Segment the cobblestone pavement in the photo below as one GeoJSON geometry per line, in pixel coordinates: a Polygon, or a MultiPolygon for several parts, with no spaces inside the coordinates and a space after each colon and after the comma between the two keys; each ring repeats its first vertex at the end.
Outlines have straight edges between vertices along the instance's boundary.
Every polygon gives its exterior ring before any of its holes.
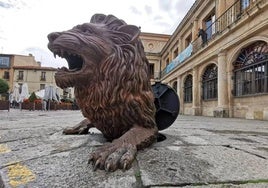
{"type": "Polygon", "coordinates": [[[31,188],[74,187],[80,188],[87,187],[121,187],[126,188],[137,187],[205,187],[254,187],[261,188],[268,187],[268,121],[262,121],[228,118],[220,118],[193,116],[179,116],[173,125],[161,132],[168,138],[164,141],[156,143],[149,148],[139,151],[131,169],[124,172],[120,170],[110,173],[101,170],[93,171],[92,166],[87,164],[88,154],[105,141],[100,133],[94,129],[87,135],[62,135],[62,129],[73,125],[83,119],[80,111],[20,111],[12,108],[10,112],[0,110],[0,187],[27,187],[31,188]]]}

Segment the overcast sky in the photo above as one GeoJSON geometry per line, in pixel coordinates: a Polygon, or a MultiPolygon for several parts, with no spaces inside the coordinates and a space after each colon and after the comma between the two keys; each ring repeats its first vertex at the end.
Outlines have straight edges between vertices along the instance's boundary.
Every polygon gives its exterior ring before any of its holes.
{"type": "Polygon", "coordinates": [[[42,66],[48,66],[59,67],[66,64],[65,61],[60,61],[57,57],[57,65],[47,47],[47,36],[50,32],[67,30],[78,24],[89,22],[92,15],[96,13],[111,14],[123,20],[129,24],[140,26],[142,32],[158,33],[163,34],[172,34],[178,25],[192,5],[195,0],[93,0],[9,0],[0,0],[0,53],[9,54],[20,54],[27,55],[31,52],[35,57],[37,61],[41,61],[42,66]]]}

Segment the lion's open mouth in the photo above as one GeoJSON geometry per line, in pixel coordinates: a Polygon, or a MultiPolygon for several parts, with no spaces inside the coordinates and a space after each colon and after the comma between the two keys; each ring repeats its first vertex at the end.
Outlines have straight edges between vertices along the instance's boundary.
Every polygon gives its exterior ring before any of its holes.
{"type": "Polygon", "coordinates": [[[57,55],[62,58],[66,59],[68,63],[69,71],[78,71],[82,69],[84,62],[83,58],[80,55],[71,53],[66,51],[60,50],[58,51],[54,52],[54,56],[56,59],[56,55],[57,55]]]}

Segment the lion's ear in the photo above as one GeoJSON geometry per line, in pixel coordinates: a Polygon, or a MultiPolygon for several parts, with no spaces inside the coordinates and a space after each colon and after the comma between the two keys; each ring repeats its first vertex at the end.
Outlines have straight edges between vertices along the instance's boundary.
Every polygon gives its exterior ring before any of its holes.
{"type": "Polygon", "coordinates": [[[131,25],[123,25],[125,26],[121,26],[118,30],[118,31],[123,32],[131,36],[131,38],[130,42],[133,42],[137,40],[140,34],[140,30],[137,26],[131,25]]]}
{"type": "Polygon", "coordinates": [[[90,22],[91,23],[101,23],[106,17],[106,15],[102,14],[94,14],[91,19],[90,22]]]}

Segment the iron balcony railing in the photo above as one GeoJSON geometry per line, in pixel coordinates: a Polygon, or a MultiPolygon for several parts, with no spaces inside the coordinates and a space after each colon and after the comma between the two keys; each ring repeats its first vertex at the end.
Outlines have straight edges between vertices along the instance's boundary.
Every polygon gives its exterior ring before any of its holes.
{"type": "MultiPolygon", "coordinates": [[[[208,27],[205,31],[207,35],[207,41],[203,42],[201,36],[196,39],[191,43],[193,47],[192,48],[191,56],[197,52],[201,49],[206,47],[207,44],[215,38],[215,36],[219,35],[225,30],[228,28],[232,27],[232,25],[236,24],[237,21],[251,8],[255,6],[260,6],[266,3],[267,0],[265,0],[245,1],[247,2],[246,4],[244,1],[238,0],[229,8],[219,17],[208,27]]],[[[169,70],[167,72],[167,65],[160,73],[160,77],[162,78],[167,74],[173,71],[169,70]]],[[[177,66],[183,62],[180,63],[176,65],[177,66]]]]}
{"type": "Polygon", "coordinates": [[[23,80],[24,76],[22,75],[17,75],[17,80],[23,80]]]}
{"type": "Polygon", "coordinates": [[[40,76],[40,81],[46,81],[46,77],[44,76],[40,76]]]}

